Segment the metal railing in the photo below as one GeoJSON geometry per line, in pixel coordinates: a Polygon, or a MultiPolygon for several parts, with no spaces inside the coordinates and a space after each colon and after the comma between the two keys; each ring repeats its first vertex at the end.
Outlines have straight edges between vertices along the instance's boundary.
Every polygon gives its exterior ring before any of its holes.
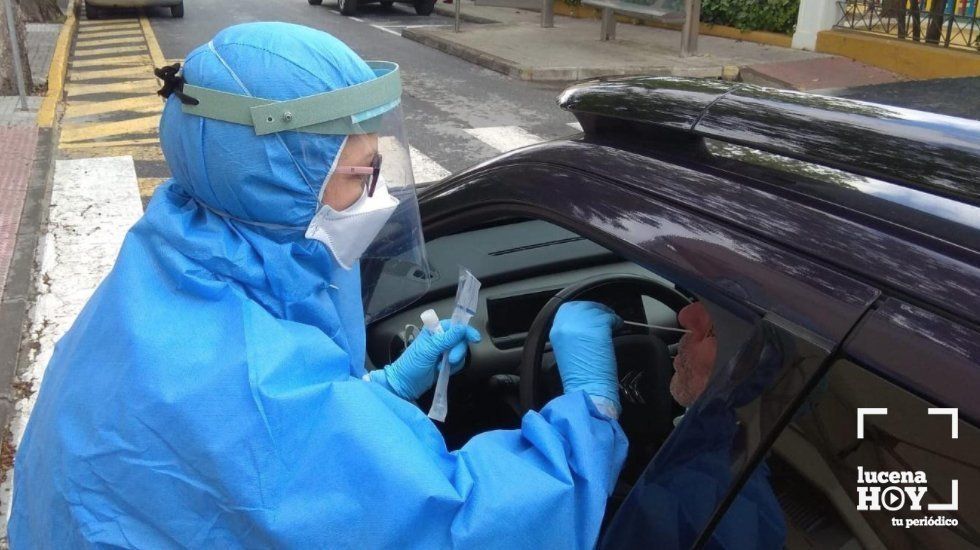
{"type": "Polygon", "coordinates": [[[959,49],[980,50],[980,19],[978,15],[979,0],[845,0],[837,2],[841,15],[835,27],[869,32],[924,43],[959,49]]]}

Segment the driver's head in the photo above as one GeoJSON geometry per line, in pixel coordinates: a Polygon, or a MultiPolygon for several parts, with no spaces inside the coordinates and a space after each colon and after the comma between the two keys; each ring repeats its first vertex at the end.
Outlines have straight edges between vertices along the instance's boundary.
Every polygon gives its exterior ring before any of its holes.
{"type": "Polygon", "coordinates": [[[714,325],[707,309],[702,302],[695,302],[683,308],[678,315],[678,322],[682,327],[691,331],[681,338],[674,361],[675,373],[670,382],[670,393],[681,406],[689,407],[703,392],[710,378],[717,355],[717,339],[714,333],[714,325]]]}
{"type": "Polygon", "coordinates": [[[691,331],[682,337],[674,363],[675,373],[671,381],[670,390],[673,397],[681,406],[688,407],[702,395],[718,365],[726,364],[736,354],[750,335],[751,326],[737,316],[709,300],[702,299],[685,307],[678,314],[678,324],[691,331]]]}

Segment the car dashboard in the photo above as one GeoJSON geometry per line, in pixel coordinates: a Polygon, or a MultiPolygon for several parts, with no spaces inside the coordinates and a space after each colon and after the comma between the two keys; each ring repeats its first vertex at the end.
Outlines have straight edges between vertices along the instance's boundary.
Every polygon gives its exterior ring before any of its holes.
{"type": "MultiPolygon", "coordinates": [[[[453,311],[459,266],[469,268],[482,283],[478,308],[470,323],[484,335],[482,342],[470,346],[469,366],[456,377],[485,379],[498,374],[517,374],[526,334],[539,311],[556,294],[569,285],[585,279],[606,275],[639,275],[673,286],[653,273],[633,263],[624,261],[611,251],[560,227],[540,221],[523,221],[492,227],[478,229],[435,239],[427,244],[428,256],[433,275],[429,291],[413,305],[369,326],[367,368],[380,368],[395,360],[421,329],[420,313],[433,308],[441,318],[448,318],[453,311]]],[[[618,295],[600,290],[586,297],[610,306],[624,319],[660,325],[676,326],[676,313],[666,306],[648,297],[618,295]]]]}

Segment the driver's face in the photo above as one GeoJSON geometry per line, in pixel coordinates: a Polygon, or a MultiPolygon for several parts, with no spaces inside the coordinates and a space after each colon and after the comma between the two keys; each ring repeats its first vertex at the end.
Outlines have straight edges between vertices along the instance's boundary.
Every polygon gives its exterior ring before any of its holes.
{"type": "Polygon", "coordinates": [[[714,366],[717,353],[717,341],[714,334],[713,323],[706,309],[701,303],[696,302],[683,308],[678,315],[678,321],[681,326],[692,331],[685,334],[680,341],[674,363],[675,373],[670,382],[670,391],[674,399],[682,406],[689,407],[700,395],[706,387],[714,366]]]}

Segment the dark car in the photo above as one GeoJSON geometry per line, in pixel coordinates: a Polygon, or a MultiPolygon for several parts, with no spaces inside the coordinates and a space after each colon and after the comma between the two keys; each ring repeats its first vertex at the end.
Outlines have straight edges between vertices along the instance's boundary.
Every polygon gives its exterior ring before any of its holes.
{"type": "MultiPolygon", "coordinates": [[[[357,11],[359,5],[378,2],[385,8],[390,8],[396,1],[413,5],[415,10],[418,15],[431,15],[434,9],[435,4],[435,0],[338,0],[338,10],[344,15],[354,15],[357,11]]],[[[317,6],[321,5],[324,0],[308,0],[308,4],[317,6]]]]}
{"type": "MultiPolygon", "coordinates": [[[[629,321],[676,328],[678,310],[695,299],[727,312],[714,319],[714,332],[738,345],[717,347],[720,358],[702,395],[686,411],[671,399],[672,359],[681,336],[676,331],[625,326],[615,338],[629,456],[610,504],[599,545],[609,547],[967,548],[980,546],[980,203],[980,123],[873,104],[714,81],[653,78],[621,78],[573,85],[558,100],[580,120],[584,134],[516,150],[452,177],[419,193],[431,271],[418,279],[430,287],[424,299],[368,327],[371,368],[389,363],[415,335],[423,309],[451,312],[458,264],[469,268],[483,283],[479,310],[472,322],[488,337],[472,348],[468,367],[452,380],[448,422],[440,427],[453,447],[483,430],[518,426],[525,411],[537,409],[560,390],[547,340],[551,320],[562,301],[586,299],[604,302],[629,321]]],[[[397,301],[400,288],[372,298],[397,301]]]]}

